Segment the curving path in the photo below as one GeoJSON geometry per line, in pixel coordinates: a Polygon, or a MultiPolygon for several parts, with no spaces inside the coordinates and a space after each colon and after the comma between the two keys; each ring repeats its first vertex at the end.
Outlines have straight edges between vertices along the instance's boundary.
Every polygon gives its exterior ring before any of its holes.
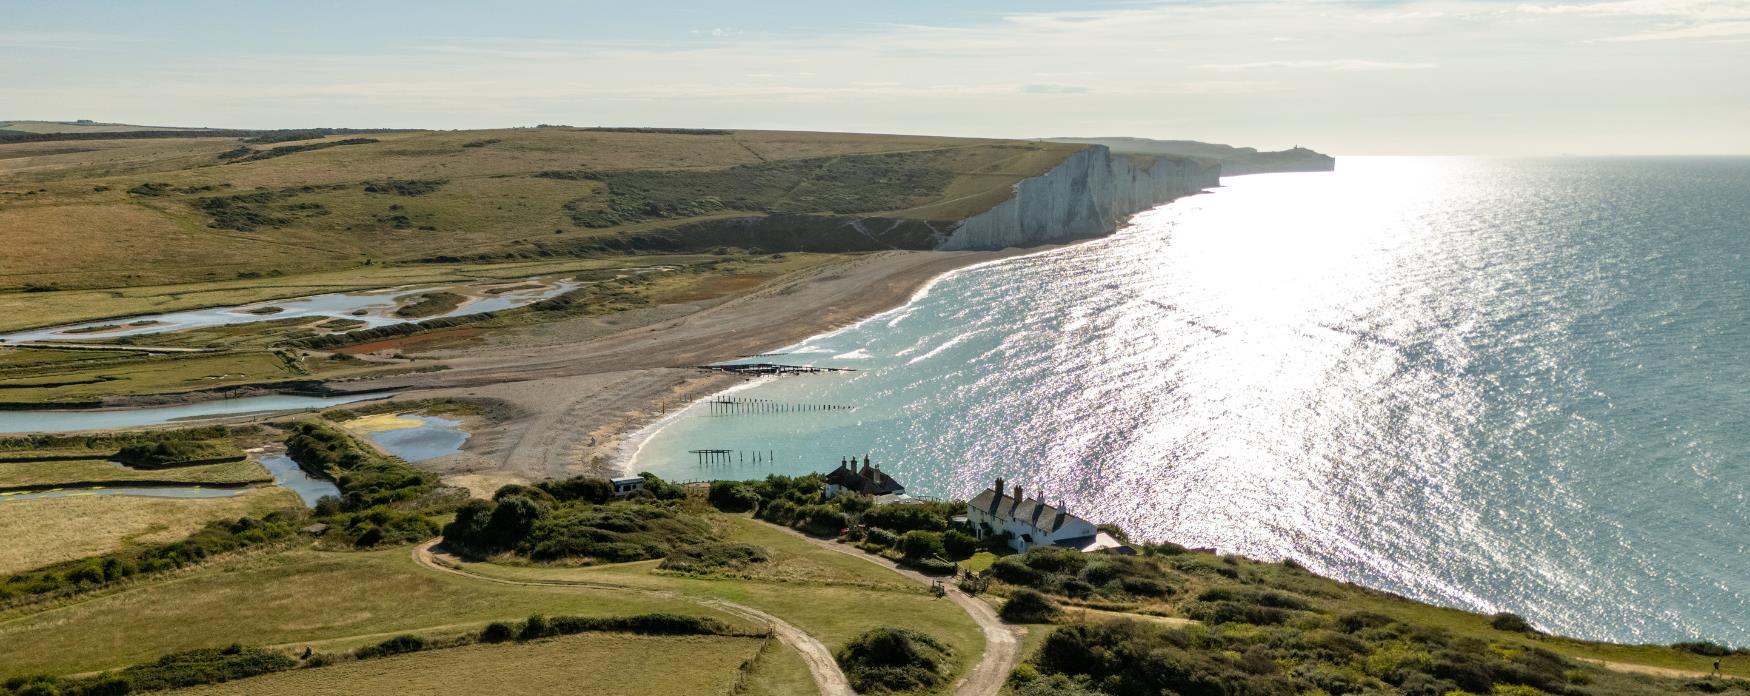
{"type": "MultiPolygon", "coordinates": [[[[982,629],[985,639],[985,649],[981,660],[955,685],[954,696],[997,696],[1020,659],[1021,629],[1002,622],[990,605],[960,591],[950,583],[947,587],[946,596],[968,614],[982,629]]],[[[816,538],[786,527],[771,525],[819,547],[861,559],[889,569],[926,586],[932,585],[937,579],[903,567],[888,559],[868,554],[835,541],[816,538]]]]}
{"type": "Polygon", "coordinates": [[[636,593],[689,602],[725,611],[767,626],[780,641],[794,649],[803,657],[820,694],[828,696],[856,696],[829,649],[819,641],[796,626],[766,612],[743,605],[722,600],[696,597],[673,592],[591,581],[551,581],[513,580],[482,575],[468,571],[452,561],[442,562],[433,547],[442,542],[440,538],[427,541],[414,547],[412,553],[415,562],[430,569],[462,576],[475,580],[509,585],[563,587],[583,587],[636,593]]]}

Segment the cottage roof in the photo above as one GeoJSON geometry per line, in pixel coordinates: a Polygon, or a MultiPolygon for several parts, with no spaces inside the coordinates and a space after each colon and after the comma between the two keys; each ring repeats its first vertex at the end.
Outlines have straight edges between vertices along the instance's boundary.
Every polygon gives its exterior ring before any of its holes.
{"type": "Polygon", "coordinates": [[[861,471],[857,470],[855,461],[842,461],[839,467],[828,473],[825,478],[826,483],[839,486],[852,491],[873,496],[899,494],[905,492],[905,487],[891,476],[877,468],[870,465],[866,457],[863,462],[861,471]]]}
{"type": "Polygon", "coordinates": [[[1054,533],[1072,520],[1086,521],[1074,515],[1065,513],[1060,515],[1061,509],[1037,499],[1020,499],[997,490],[993,487],[986,489],[971,499],[968,504],[970,508],[984,511],[988,514],[1006,520],[1024,522],[1037,529],[1054,533]]]}

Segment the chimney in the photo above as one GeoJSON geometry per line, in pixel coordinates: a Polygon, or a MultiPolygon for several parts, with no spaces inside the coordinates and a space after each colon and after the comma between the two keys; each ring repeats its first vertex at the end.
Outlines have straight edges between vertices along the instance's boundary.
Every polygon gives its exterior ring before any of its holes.
{"type": "Polygon", "coordinates": [[[1005,482],[1003,478],[999,477],[995,479],[993,490],[996,496],[1000,498],[1003,492],[1005,486],[1005,482]]]}
{"type": "Polygon", "coordinates": [[[1023,487],[1018,484],[1013,487],[1013,494],[1012,496],[1017,506],[1023,499],[1023,487]]]}
{"type": "Polygon", "coordinates": [[[1052,526],[1052,531],[1055,531],[1063,526],[1068,515],[1064,502],[1060,500],[1052,526]]]}
{"type": "Polygon", "coordinates": [[[995,484],[992,490],[993,495],[988,512],[992,516],[996,515],[997,511],[1000,507],[1005,482],[1003,478],[999,477],[995,479],[995,484]]]}

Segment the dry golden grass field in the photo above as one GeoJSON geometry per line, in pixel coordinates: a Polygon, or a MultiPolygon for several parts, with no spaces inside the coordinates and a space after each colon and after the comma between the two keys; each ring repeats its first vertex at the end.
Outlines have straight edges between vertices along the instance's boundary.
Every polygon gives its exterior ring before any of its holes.
{"type": "Polygon", "coordinates": [[[278,673],[216,685],[172,691],[178,696],[281,695],[327,694],[337,696],[374,696],[391,693],[412,696],[453,696],[515,694],[540,694],[590,696],[730,695],[741,675],[741,666],[759,651],[763,639],[708,636],[655,637],[626,634],[596,633],[501,645],[476,645],[278,673]]]}
{"type": "Polygon", "coordinates": [[[181,539],[210,521],[235,518],[301,505],[295,493],[277,487],[254,489],[229,498],[183,499],[126,496],[76,496],[0,501],[0,546],[0,573],[12,573],[117,550],[130,543],[167,543],[181,539]]]}

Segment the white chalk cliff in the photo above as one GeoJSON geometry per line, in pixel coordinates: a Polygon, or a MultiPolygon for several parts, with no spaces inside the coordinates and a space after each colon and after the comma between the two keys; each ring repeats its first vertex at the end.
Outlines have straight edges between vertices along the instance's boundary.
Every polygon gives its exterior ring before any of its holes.
{"type": "Polygon", "coordinates": [[[1157,157],[1143,170],[1130,155],[1114,156],[1105,145],[1093,145],[1074,154],[1044,174],[1015,183],[1013,197],[983,213],[962,220],[948,231],[936,248],[948,250],[999,249],[1009,247],[1023,247],[1099,236],[1111,233],[1135,213],[1219,184],[1220,165],[1179,158],[1157,157]]]}

